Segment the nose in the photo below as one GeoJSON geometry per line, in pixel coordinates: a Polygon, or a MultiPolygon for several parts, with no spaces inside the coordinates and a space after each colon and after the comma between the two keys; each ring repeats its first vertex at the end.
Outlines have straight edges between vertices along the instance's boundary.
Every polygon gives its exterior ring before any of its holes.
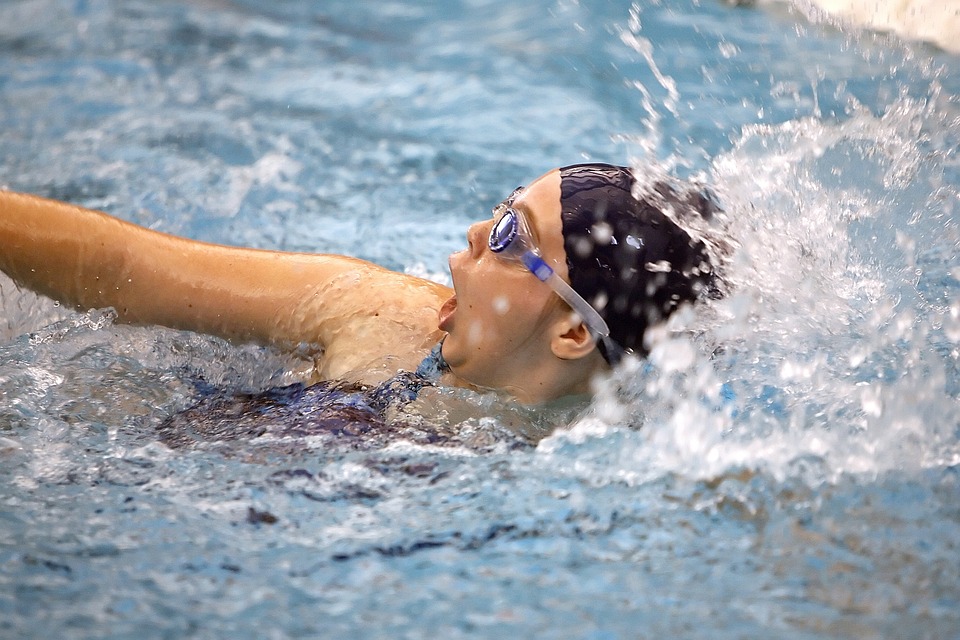
{"type": "Polygon", "coordinates": [[[467,231],[468,251],[471,257],[478,258],[486,244],[486,235],[489,233],[487,221],[482,221],[471,224],[467,231]]]}

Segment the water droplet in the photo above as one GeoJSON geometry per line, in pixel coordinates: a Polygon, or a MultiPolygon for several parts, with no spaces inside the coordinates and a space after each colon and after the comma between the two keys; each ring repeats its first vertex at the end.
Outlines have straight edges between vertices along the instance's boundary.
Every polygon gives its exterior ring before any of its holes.
{"type": "Polygon", "coordinates": [[[732,43],[728,42],[721,42],[719,45],[719,52],[725,59],[729,59],[733,57],[738,54],[740,50],[738,46],[732,43]]]}
{"type": "Polygon", "coordinates": [[[954,301],[949,310],[943,326],[946,337],[951,341],[955,343],[960,343],[960,301],[954,301]]]}
{"type": "Polygon", "coordinates": [[[592,251],[593,245],[592,241],[586,237],[582,237],[577,240],[574,249],[575,253],[582,258],[588,257],[592,251]]]}
{"type": "Polygon", "coordinates": [[[610,244],[613,237],[613,231],[609,224],[600,221],[592,226],[591,231],[595,239],[595,242],[599,244],[610,244]]]}
{"type": "Polygon", "coordinates": [[[882,387],[879,385],[869,385],[862,390],[861,395],[861,405],[864,411],[868,416],[875,417],[880,417],[883,413],[883,408],[882,387]]]}
{"type": "Polygon", "coordinates": [[[596,310],[601,311],[606,307],[609,299],[605,292],[599,292],[593,297],[592,305],[596,310]]]}
{"type": "Polygon", "coordinates": [[[661,260],[656,262],[649,262],[645,264],[645,269],[648,271],[658,273],[670,273],[672,266],[670,262],[666,260],[661,260]]]}

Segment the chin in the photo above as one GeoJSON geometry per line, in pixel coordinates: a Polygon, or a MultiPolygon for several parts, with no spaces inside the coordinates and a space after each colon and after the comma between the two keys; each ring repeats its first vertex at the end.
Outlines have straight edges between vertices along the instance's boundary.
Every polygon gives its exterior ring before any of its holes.
{"type": "Polygon", "coordinates": [[[442,339],[441,352],[444,361],[452,370],[462,364],[462,360],[457,353],[459,353],[456,336],[447,331],[442,339]]]}

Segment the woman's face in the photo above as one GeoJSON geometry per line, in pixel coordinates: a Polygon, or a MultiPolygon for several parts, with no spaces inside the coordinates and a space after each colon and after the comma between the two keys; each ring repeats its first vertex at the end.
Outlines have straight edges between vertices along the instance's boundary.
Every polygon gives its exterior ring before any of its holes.
{"type": "MultiPolygon", "coordinates": [[[[504,389],[515,393],[537,383],[531,375],[540,360],[550,355],[550,338],[546,328],[563,307],[548,286],[541,282],[520,263],[508,260],[490,250],[488,239],[493,220],[492,216],[470,226],[467,233],[468,247],[450,256],[449,262],[455,293],[442,307],[439,314],[439,328],[447,333],[443,348],[443,356],[456,375],[477,386],[504,389]]],[[[518,194],[512,203],[513,208],[523,213],[529,225],[532,237],[543,258],[562,278],[567,279],[567,269],[562,237],[559,171],[555,170],[544,175],[518,194]]]]}

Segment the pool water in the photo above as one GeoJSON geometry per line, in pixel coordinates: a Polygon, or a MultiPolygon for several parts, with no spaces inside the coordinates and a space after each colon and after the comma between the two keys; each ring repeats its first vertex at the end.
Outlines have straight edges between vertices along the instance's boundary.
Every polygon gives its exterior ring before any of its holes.
{"type": "Polygon", "coordinates": [[[718,221],[735,241],[727,299],[675,318],[646,363],[630,363],[597,385],[594,401],[534,411],[489,396],[434,388],[377,427],[304,432],[277,427],[222,436],[198,429],[188,410],[211,392],[232,399],[305,380],[308,358],[162,328],[117,325],[108,309],[78,314],[0,279],[0,638],[509,637],[582,638],[960,638],[960,57],[924,44],[859,30],[784,1],[740,7],[714,0],[587,3],[573,0],[408,2],[255,2],[248,0],[8,0],[0,5],[0,185],[96,208],[149,227],[204,240],[267,248],[346,253],[447,283],[446,256],[464,245],[464,229],[512,190],[554,166],[588,160],[634,163],[647,175],[670,172],[710,182],[725,210],[718,221]]]}

